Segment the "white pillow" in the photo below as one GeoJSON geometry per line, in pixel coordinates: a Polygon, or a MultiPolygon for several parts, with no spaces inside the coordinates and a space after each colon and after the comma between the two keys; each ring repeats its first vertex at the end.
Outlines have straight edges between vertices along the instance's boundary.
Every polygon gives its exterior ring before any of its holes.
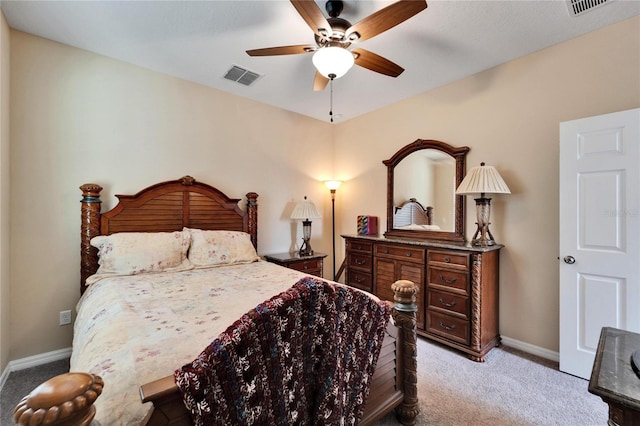
{"type": "Polygon", "coordinates": [[[250,263],[259,260],[258,256],[248,233],[237,231],[219,231],[205,230],[190,228],[184,228],[184,231],[188,231],[191,236],[191,245],[188,254],[188,258],[192,265],[197,268],[204,268],[209,267],[243,263],[250,263]]]}
{"type": "Polygon", "coordinates": [[[98,248],[99,262],[99,267],[96,275],[132,275],[144,273],[178,271],[192,269],[192,266],[187,258],[187,252],[189,248],[191,239],[190,233],[181,231],[173,232],[130,232],[116,233],[111,235],[94,237],[91,241],[91,245],[98,248]]]}

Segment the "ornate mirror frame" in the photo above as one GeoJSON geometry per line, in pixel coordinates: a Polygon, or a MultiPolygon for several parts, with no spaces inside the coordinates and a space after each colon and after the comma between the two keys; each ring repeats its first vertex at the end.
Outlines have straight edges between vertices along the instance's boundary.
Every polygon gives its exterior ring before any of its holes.
{"type": "Polygon", "coordinates": [[[393,223],[394,213],[394,169],[403,159],[414,152],[426,149],[434,149],[445,153],[453,157],[455,161],[455,170],[456,188],[464,178],[466,170],[465,165],[466,155],[470,148],[465,146],[461,147],[454,147],[442,141],[418,139],[398,150],[390,159],[382,161],[387,167],[387,231],[384,233],[385,237],[393,237],[423,240],[440,240],[456,242],[465,242],[464,232],[465,222],[465,197],[461,195],[455,195],[455,217],[454,232],[394,229],[393,223]]]}

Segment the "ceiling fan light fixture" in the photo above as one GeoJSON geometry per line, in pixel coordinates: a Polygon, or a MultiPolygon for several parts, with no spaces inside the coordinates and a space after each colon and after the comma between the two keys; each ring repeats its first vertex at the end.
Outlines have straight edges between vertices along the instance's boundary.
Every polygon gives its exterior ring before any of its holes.
{"type": "Polygon", "coordinates": [[[333,74],[333,78],[339,78],[345,74],[354,64],[354,58],[351,52],[341,47],[335,46],[329,46],[318,49],[313,56],[312,61],[319,73],[328,78],[333,74]]]}

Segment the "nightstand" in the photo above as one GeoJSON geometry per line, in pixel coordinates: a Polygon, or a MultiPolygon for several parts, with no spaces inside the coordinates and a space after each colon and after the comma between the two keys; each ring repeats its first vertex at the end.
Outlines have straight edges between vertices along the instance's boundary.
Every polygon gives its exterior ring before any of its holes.
{"type": "Polygon", "coordinates": [[[305,256],[301,256],[297,253],[280,253],[263,255],[267,261],[292,269],[323,278],[323,260],[328,254],[315,252],[313,255],[305,256]]]}

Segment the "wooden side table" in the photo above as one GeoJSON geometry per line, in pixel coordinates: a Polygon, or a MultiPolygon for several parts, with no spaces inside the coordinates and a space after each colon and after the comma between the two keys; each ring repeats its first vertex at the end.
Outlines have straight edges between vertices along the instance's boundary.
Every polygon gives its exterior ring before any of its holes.
{"type": "Polygon", "coordinates": [[[303,272],[308,274],[317,276],[321,278],[323,277],[323,261],[327,254],[317,252],[312,255],[306,256],[301,256],[297,253],[288,253],[277,253],[264,255],[264,258],[268,261],[285,267],[303,272]]]}
{"type": "Polygon", "coordinates": [[[601,332],[588,389],[590,393],[600,396],[609,406],[609,419],[608,424],[613,426],[640,425],[640,378],[636,375],[631,366],[631,354],[640,347],[640,334],[609,327],[604,327],[601,332]]]}

